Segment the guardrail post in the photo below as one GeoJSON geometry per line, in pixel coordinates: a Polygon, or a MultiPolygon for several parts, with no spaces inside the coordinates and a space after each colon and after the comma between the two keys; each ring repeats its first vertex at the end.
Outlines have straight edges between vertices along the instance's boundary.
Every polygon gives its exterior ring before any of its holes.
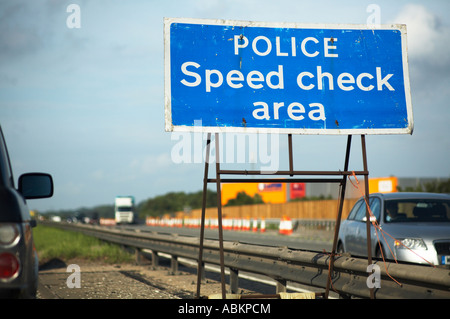
{"type": "Polygon", "coordinates": [[[137,248],[135,250],[135,261],[137,265],[141,265],[142,257],[141,249],[137,248]]]}
{"type": "Polygon", "coordinates": [[[152,250],[152,265],[153,269],[157,269],[155,268],[159,267],[159,257],[157,253],[157,252],[152,250]]]}
{"type": "Polygon", "coordinates": [[[287,281],[283,279],[276,279],[276,294],[280,293],[281,292],[286,292],[287,290],[287,281]]]}
{"type": "Polygon", "coordinates": [[[230,289],[232,294],[237,294],[239,289],[239,283],[238,274],[239,270],[235,268],[230,268],[230,289]]]}
{"type": "Polygon", "coordinates": [[[197,279],[200,283],[204,283],[206,282],[205,277],[205,264],[206,263],[202,262],[198,264],[198,269],[197,267],[198,275],[197,279]]]}
{"type": "Polygon", "coordinates": [[[171,272],[169,272],[173,275],[176,275],[178,272],[178,263],[177,256],[172,255],[171,258],[171,272]]]}

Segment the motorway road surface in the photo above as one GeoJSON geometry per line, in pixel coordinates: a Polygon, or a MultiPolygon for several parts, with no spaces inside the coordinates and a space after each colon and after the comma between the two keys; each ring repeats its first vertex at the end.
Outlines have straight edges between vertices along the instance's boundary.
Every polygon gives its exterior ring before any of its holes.
{"type": "MultiPolygon", "coordinates": [[[[290,235],[281,235],[276,231],[267,231],[263,233],[248,231],[236,231],[224,230],[223,235],[224,241],[228,241],[253,244],[282,247],[287,247],[293,249],[298,249],[316,251],[320,252],[327,251],[331,251],[332,247],[334,233],[333,231],[305,229],[300,227],[290,235]]],[[[185,228],[139,225],[125,225],[117,227],[129,228],[133,229],[138,228],[142,231],[176,234],[187,236],[200,237],[200,228],[185,228]]],[[[205,229],[205,239],[218,239],[218,229],[205,229]]]]}

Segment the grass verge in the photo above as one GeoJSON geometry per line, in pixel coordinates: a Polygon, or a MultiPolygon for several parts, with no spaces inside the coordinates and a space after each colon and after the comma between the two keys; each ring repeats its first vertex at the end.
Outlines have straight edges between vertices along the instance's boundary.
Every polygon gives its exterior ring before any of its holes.
{"type": "Polygon", "coordinates": [[[55,258],[60,259],[65,261],[76,258],[94,261],[99,261],[107,263],[116,263],[129,262],[133,261],[133,255],[117,245],[105,242],[93,237],[87,236],[77,232],[73,232],[39,224],[38,226],[33,229],[33,234],[36,248],[39,258],[39,263],[43,264],[55,258]]]}

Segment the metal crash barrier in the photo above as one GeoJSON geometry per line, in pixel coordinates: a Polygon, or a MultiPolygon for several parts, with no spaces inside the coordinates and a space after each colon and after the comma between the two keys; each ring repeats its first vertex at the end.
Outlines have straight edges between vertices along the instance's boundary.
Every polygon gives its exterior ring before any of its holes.
{"type": "MultiPolygon", "coordinates": [[[[284,285],[291,282],[319,288],[326,288],[329,275],[331,279],[331,290],[343,297],[371,298],[367,282],[369,275],[368,271],[367,259],[344,256],[335,256],[333,271],[329,274],[330,253],[299,250],[295,250],[284,247],[265,246],[224,241],[223,245],[224,265],[230,269],[230,289],[232,294],[236,294],[238,290],[238,272],[243,271],[267,276],[284,285]]],[[[380,288],[374,288],[374,297],[381,299],[393,298],[404,299],[429,299],[450,298],[450,269],[446,268],[417,265],[401,264],[379,261],[373,261],[380,268],[380,288]],[[391,277],[395,278],[396,282],[391,277]]],[[[45,224],[63,229],[81,232],[87,235],[118,244],[136,248],[138,252],[144,249],[153,251],[153,263],[157,262],[158,254],[167,254],[171,256],[172,262],[176,262],[178,258],[182,257],[197,261],[199,248],[199,238],[119,229],[99,226],[58,223],[47,223],[45,224]]],[[[203,262],[208,264],[219,265],[219,244],[217,240],[205,240],[203,244],[203,262]]]]}

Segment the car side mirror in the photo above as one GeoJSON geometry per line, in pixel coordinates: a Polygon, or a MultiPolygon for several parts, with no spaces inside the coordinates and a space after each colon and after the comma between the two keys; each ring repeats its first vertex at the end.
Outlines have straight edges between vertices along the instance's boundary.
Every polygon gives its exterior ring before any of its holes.
{"type": "Polygon", "coordinates": [[[51,175],[44,173],[28,173],[20,176],[18,183],[18,190],[26,199],[30,199],[47,198],[53,196],[53,181],[51,175]]]}

